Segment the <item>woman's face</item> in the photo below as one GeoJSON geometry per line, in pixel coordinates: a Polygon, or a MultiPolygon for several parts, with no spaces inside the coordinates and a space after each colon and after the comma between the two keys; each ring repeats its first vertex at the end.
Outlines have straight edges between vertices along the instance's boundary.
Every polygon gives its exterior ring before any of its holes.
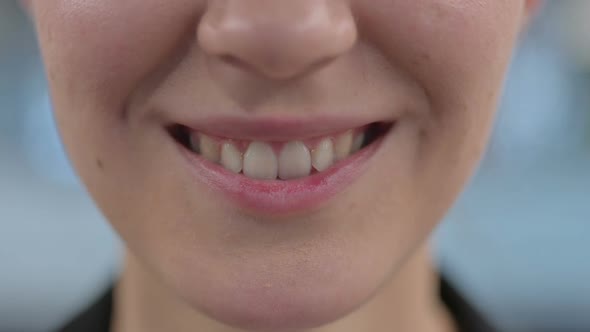
{"type": "Polygon", "coordinates": [[[506,68],[529,3],[521,0],[140,0],[32,0],[30,6],[36,24],[50,82],[57,120],[69,155],[93,198],[133,253],[165,285],[194,308],[222,322],[238,326],[275,328],[315,326],[340,318],[366,302],[425,240],[457,196],[484,151],[506,68]]]}

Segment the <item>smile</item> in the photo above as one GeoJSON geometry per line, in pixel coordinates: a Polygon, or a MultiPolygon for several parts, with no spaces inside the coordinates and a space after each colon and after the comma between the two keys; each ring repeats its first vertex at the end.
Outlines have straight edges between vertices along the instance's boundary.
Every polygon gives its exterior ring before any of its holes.
{"type": "Polygon", "coordinates": [[[292,124],[274,126],[243,124],[242,130],[239,123],[223,123],[210,126],[205,124],[193,127],[180,124],[174,124],[166,128],[188,162],[190,172],[195,175],[198,181],[219,192],[239,207],[257,215],[264,214],[286,214],[307,211],[318,206],[340,192],[362,174],[368,161],[378,148],[382,140],[395,126],[395,122],[375,122],[347,129],[337,129],[331,132],[325,128],[328,133],[314,136],[306,137],[302,129],[300,138],[292,124]],[[219,133],[232,133],[232,137],[219,133]],[[281,131],[284,135],[281,140],[281,131]]]}
{"type": "Polygon", "coordinates": [[[183,147],[213,163],[217,164],[234,173],[243,175],[251,179],[264,180],[290,180],[302,178],[327,170],[336,163],[346,159],[374,142],[391,128],[391,124],[376,123],[361,128],[353,129],[340,133],[308,139],[294,140],[283,142],[273,142],[253,141],[216,137],[193,131],[186,127],[181,126],[175,127],[171,130],[173,136],[183,147]]]}

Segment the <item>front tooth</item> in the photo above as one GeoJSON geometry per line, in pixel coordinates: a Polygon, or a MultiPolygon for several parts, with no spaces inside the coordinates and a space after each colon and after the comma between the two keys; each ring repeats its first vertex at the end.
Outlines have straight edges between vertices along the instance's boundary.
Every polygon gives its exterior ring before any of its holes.
{"type": "Polygon", "coordinates": [[[243,161],[243,174],[251,178],[270,180],[276,179],[278,172],[278,162],[275,154],[271,146],[262,142],[252,142],[245,153],[243,161]]]}
{"type": "Polygon", "coordinates": [[[199,138],[199,146],[200,154],[206,159],[215,163],[218,163],[220,159],[220,150],[217,142],[213,139],[205,135],[201,134],[199,138]]]}
{"type": "Polygon", "coordinates": [[[222,145],[221,152],[220,162],[223,167],[235,173],[240,173],[242,169],[242,157],[241,152],[231,143],[227,142],[222,145]]]}
{"type": "Polygon", "coordinates": [[[334,145],[332,139],[326,138],[320,142],[316,148],[312,152],[312,164],[315,169],[320,172],[325,170],[329,168],[333,164],[334,160],[334,145]]]}
{"type": "Polygon", "coordinates": [[[334,149],[335,147],[335,157],[336,161],[344,159],[350,155],[353,142],[352,132],[349,131],[343,134],[336,138],[335,144],[334,149]]]}
{"type": "Polygon", "coordinates": [[[364,141],[365,135],[364,133],[360,133],[355,136],[352,146],[351,153],[351,154],[354,153],[358,152],[361,148],[364,141]]]}
{"type": "Polygon", "coordinates": [[[279,169],[278,174],[280,179],[286,180],[304,177],[309,175],[311,170],[311,158],[310,153],[305,144],[299,141],[294,141],[286,144],[281,151],[279,158],[279,169]]]}

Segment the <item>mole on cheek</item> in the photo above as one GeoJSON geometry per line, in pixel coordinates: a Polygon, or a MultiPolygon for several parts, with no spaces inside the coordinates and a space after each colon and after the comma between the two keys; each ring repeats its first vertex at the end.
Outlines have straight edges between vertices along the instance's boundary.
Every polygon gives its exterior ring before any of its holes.
{"type": "Polygon", "coordinates": [[[104,170],[104,165],[101,159],[99,158],[96,159],[96,163],[97,167],[101,170],[104,170]]]}

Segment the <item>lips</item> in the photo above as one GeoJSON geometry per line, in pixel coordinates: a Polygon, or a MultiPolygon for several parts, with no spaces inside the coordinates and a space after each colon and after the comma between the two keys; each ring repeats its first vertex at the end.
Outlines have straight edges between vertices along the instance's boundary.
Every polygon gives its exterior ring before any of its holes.
{"type": "Polygon", "coordinates": [[[288,214],[307,211],[317,208],[344,189],[362,174],[368,161],[378,148],[383,137],[394,127],[394,123],[380,122],[344,129],[329,122],[319,125],[300,127],[305,124],[294,125],[292,120],[284,121],[274,120],[255,123],[234,121],[214,122],[207,131],[194,128],[204,128],[203,124],[191,127],[176,123],[168,127],[168,131],[175,140],[197,181],[205,184],[222,195],[233,205],[257,215],[278,214],[288,214]],[[306,134],[323,133],[316,136],[306,136],[306,134]]]}

